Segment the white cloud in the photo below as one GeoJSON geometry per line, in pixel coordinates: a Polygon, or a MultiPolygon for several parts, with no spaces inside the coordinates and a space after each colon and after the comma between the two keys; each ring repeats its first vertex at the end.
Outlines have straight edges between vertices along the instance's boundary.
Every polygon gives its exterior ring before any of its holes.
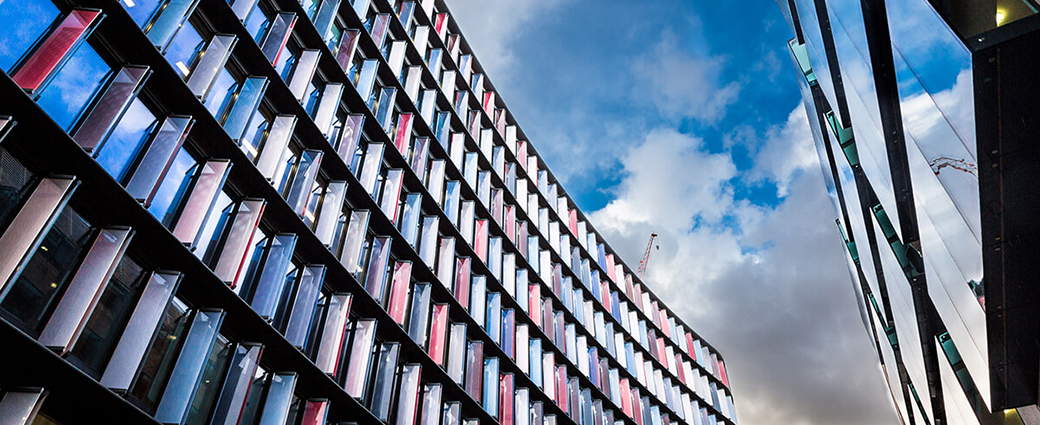
{"type": "Polygon", "coordinates": [[[500,84],[511,77],[517,61],[509,45],[525,33],[528,23],[551,15],[552,10],[570,0],[524,0],[520,1],[500,0],[447,0],[448,7],[481,65],[495,78],[496,84],[500,84]]]}
{"type": "Polygon", "coordinates": [[[767,130],[764,140],[749,148],[758,150],[755,154],[755,167],[749,176],[751,180],[769,180],[777,186],[777,195],[782,198],[788,195],[789,187],[796,177],[806,170],[817,172],[819,161],[814,145],[805,109],[802,105],[798,105],[790,113],[786,122],[780,125],[773,126],[767,130]]]}
{"type": "Polygon", "coordinates": [[[653,130],[620,160],[625,173],[614,200],[591,216],[592,222],[630,264],[637,264],[650,232],[658,232],[660,250],[653,251],[647,281],[651,288],[727,358],[741,424],[877,424],[893,422],[891,404],[869,340],[865,337],[843,256],[843,247],[831,223],[836,214],[827,195],[804,123],[805,115],[800,106],[791,113],[787,122],[768,130],[764,138],[747,139],[757,164],[748,174],[738,174],[729,152],[708,153],[699,138],[664,129],[653,130]],[[781,182],[787,197],[773,210],[735,199],[729,186],[764,179],[781,182]]]}
{"type": "Polygon", "coordinates": [[[662,34],[661,39],[652,50],[634,62],[632,68],[638,82],[634,95],[635,99],[646,99],[652,102],[662,114],[673,119],[691,117],[706,123],[717,123],[725,114],[727,106],[736,102],[740,89],[740,83],[730,82],[724,85],[720,81],[724,60],[720,57],[699,57],[692,54],[691,49],[680,45],[676,35],[670,30],[666,29],[662,34]]]}

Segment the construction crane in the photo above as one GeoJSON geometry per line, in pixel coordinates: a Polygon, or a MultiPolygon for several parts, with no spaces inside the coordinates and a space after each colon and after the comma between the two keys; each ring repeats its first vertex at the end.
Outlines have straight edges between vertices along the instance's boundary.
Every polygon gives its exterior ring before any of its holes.
{"type": "MultiPolygon", "coordinates": [[[[651,249],[654,248],[654,242],[658,235],[652,232],[643,257],[640,262],[637,272],[641,279],[645,276],[651,253],[651,249]]],[[[659,246],[656,247],[659,251],[659,246]]]]}

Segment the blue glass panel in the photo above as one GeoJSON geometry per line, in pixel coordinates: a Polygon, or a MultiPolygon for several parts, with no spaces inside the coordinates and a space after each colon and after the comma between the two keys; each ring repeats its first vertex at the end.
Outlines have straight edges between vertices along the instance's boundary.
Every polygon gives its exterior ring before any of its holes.
{"type": "Polygon", "coordinates": [[[159,12],[157,16],[146,30],[149,39],[154,45],[158,46],[162,49],[179,31],[181,27],[193,11],[196,4],[196,0],[169,0],[159,12]]]}
{"type": "Polygon", "coordinates": [[[206,108],[214,117],[220,119],[220,113],[224,105],[231,100],[233,94],[238,88],[237,82],[233,76],[225,69],[221,70],[213,84],[207,93],[203,101],[206,108]]]}
{"type": "Polygon", "coordinates": [[[180,201],[187,190],[191,181],[191,176],[195,174],[197,162],[182,146],[178,151],[170,168],[154,197],[148,211],[166,226],[171,226],[179,208],[180,201]]]}
{"type": "Polygon", "coordinates": [[[0,68],[9,73],[18,61],[32,46],[38,37],[44,34],[53,22],[59,15],[59,11],[50,0],[19,0],[13,1],[0,2],[0,21],[5,23],[0,29],[0,68]]]}
{"type": "Polygon", "coordinates": [[[156,10],[162,2],[162,0],[135,0],[131,1],[123,0],[120,2],[134,20],[139,26],[144,27],[150,20],[156,10]]]}
{"type": "Polygon", "coordinates": [[[190,74],[192,62],[198,52],[203,47],[205,43],[202,37],[197,30],[190,23],[187,27],[180,31],[170,44],[164,54],[168,62],[173,65],[182,78],[186,77],[190,74]]]}
{"type": "Polygon", "coordinates": [[[118,181],[122,181],[126,172],[148,137],[150,128],[156,123],[156,116],[136,98],[120,121],[104,146],[97,154],[96,160],[118,181]]]}
{"type": "Polygon", "coordinates": [[[38,104],[62,127],[68,130],[105,80],[111,69],[90,46],[84,45],[77,50],[46,87],[37,100],[38,104]]]}

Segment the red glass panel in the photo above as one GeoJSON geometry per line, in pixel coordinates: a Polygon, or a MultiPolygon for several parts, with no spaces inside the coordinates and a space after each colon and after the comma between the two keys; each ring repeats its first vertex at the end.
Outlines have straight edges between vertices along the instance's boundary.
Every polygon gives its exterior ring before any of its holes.
{"type": "Polygon", "coordinates": [[[102,11],[96,10],[73,10],[38,47],[19,68],[13,76],[13,80],[22,88],[32,93],[40,88],[44,83],[71,54],[78,42],[87,35],[95,23],[100,21],[102,11]]]}

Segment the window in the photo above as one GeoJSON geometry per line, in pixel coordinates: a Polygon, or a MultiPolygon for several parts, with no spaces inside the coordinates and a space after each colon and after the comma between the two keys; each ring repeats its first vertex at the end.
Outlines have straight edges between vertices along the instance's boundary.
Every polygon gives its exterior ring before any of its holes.
{"type": "Polygon", "coordinates": [[[134,386],[130,391],[130,395],[148,411],[152,411],[158,402],[175,360],[177,352],[188,327],[190,314],[187,305],[175,297],[167,308],[159,328],[146,357],[134,386]]]}
{"type": "Polygon", "coordinates": [[[9,317],[13,323],[31,335],[38,335],[73,275],[94,234],[89,223],[71,208],[65,208],[17,278],[9,287],[0,304],[3,315],[9,317]]]}
{"type": "Polygon", "coordinates": [[[179,31],[165,51],[164,55],[167,60],[180,74],[182,78],[187,78],[191,73],[193,62],[201,51],[205,44],[203,37],[193,24],[188,23],[184,29],[179,31]]]}
{"type": "Polygon", "coordinates": [[[167,174],[160,184],[147,210],[167,227],[172,226],[177,214],[180,210],[179,206],[189,187],[193,176],[198,173],[198,163],[182,146],[178,151],[167,174]]]}
{"type": "Polygon", "coordinates": [[[118,181],[122,182],[133,161],[137,156],[157,121],[156,116],[139,100],[135,98],[103,147],[96,154],[96,160],[118,181]]]}
{"type": "Polygon", "coordinates": [[[19,209],[22,203],[31,192],[35,180],[32,174],[19,162],[5,150],[0,147],[0,235],[5,230],[19,209]]]}
{"type": "Polygon", "coordinates": [[[39,37],[44,34],[59,16],[60,12],[51,0],[20,0],[0,3],[0,20],[6,24],[0,28],[0,54],[0,68],[10,74],[19,61],[33,46],[39,37]]]}
{"type": "Polygon", "coordinates": [[[68,131],[76,121],[90,101],[109,78],[112,69],[97,53],[90,45],[80,47],[57,73],[53,79],[43,90],[37,99],[37,103],[44,109],[57,124],[68,131]]]}
{"type": "Polygon", "coordinates": [[[120,335],[131,313],[136,296],[147,282],[143,269],[131,258],[124,256],[115,270],[95,309],[71,352],[70,360],[87,373],[97,378],[114,350],[120,335]]]}

